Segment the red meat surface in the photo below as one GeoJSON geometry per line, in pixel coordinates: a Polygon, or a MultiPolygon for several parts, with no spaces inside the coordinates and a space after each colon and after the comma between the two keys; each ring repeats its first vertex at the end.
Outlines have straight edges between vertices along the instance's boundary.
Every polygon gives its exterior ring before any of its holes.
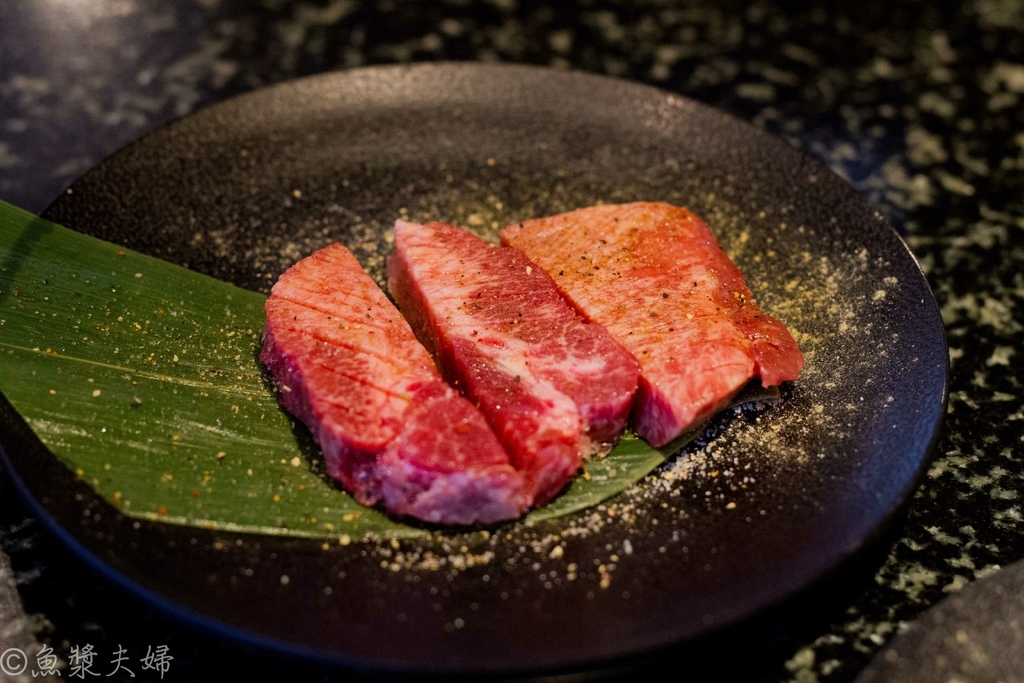
{"type": "Polygon", "coordinates": [[[627,421],[637,383],[638,366],[633,358],[600,326],[586,323],[561,296],[551,278],[516,249],[491,247],[477,236],[442,222],[423,225],[398,221],[395,233],[396,250],[389,262],[389,289],[418,336],[437,358],[444,375],[478,405],[526,481],[527,491],[535,504],[543,504],[556,495],[578,469],[582,459],[601,444],[615,440],[627,421]]]}
{"type": "Polygon", "coordinates": [[[334,243],[304,259],[282,274],[266,304],[267,322],[261,359],[273,374],[283,405],[309,428],[322,449],[328,473],[365,505],[380,501],[392,512],[433,522],[463,524],[518,517],[527,507],[522,478],[477,409],[443,381],[428,353],[416,339],[405,320],[345,247],[334,243]]]}
{"type": "Polygon", "coordinates": [[[688,428],[718,411],[748,382],[757,377],[767,387],[798,378],[804,362],[796,343],[782,322],[759,311],[740,272],[721,249],[705,222],[688,210],[662,203],[634,203],[592,207],[542,219],[524,221],[502,230],[502,243],[518,248],[551,275],[566,298],[588,319],[603,326],[640,362],[641,376],[633,420],[637,433],[654,446],[665,445],[688,428]]]}

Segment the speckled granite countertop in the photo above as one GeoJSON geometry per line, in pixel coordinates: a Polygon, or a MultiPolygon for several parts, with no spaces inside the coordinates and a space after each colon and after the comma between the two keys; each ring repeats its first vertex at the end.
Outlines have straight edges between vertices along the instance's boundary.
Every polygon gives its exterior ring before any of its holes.
{"type": "MultiPolygon", "coordinates": [[[[1022,375],[1017,351],[1024,337],[1020,314],[1024,288],[1024,0],[979,0],[968,4],[861,0],[786,11],[768,2],[541,2],[509,0],[402,3],[393,0],[312,2],[205,0],[185,2],[14,0],[0,4],[0,198],[39,212],[76,177],[111,152],[161,123],[237,93],[297,76],[358,65],[441,59],[527,62],[599,72],[647,82],[720,107],[785,138],[847,179],[882,210],[904,235],[930,278],[947,325],[952,365],[950,412],[936,458],[887,552],[843,603],[800,629],[781,630],[748,672],[753,681],[850,681],[906,622],[950,593],[1024,556],[1022,375]]],[[[139,655],[150,645],[168,643],[176,658],[169,680],[205,680],[226,666],[237,676],[319,677],[319,673],[214,645],[136,604],[93,577],[43,532],[15,496],[5,475],[0,475],[0,650],[36,639],[67,659],[70,645],[88,643],[107,653],[122,645],[139,655]]]]}

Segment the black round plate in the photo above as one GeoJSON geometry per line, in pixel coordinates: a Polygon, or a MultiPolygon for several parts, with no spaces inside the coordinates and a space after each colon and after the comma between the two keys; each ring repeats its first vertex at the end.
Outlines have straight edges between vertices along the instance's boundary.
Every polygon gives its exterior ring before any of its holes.
{"type": "Polygon", "coordinates": [[[526,67],[457,64],[365,69],[308,78],[230,100],[159,130],[115,155],[81,178],[45,214],[59,223],[263,292],[286,266],[330,241],[347,243],[379,281],[394,218],[447,219],[494,237],[497,226],[602,202],[664,200],[701,213],[744,273],[761,306],[791,326],[807,357],[807,369],[778,408],[721,417],[706,444],[693,447],[610,505],[529,528],[520,523],[402,543],[359,542],[323,549],[319,541],[245,535],[137,521],[121,516],[50,456],[5,405],[2,448],[23,488],[64,540],[125,586],[188,620],[265,646],[364,667],[442,672],[539,671],[585,666],[687,640],[752,614],[822,577],[874,536],[907,498],[925,465],[944,412],[948,358],[941,320],[924,276],[898,235],[847,184],[778,140],[711,108],[649,87],[596,76],[526,67]]]}

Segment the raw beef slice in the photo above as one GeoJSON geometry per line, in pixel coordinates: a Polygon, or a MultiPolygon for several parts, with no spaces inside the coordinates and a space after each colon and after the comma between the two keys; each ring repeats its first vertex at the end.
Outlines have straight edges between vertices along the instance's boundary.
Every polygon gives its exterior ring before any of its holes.
{"type": "Polygon", "coordinates": [[[365,505],[381,500],[390,511],[434,522],[462,524],[512,518],[526,510],[522,479],[479,412],[443,381],[428,353],[416,339],[405,320],[344,246],[333,244],[300,261],[281,276],[266,304],[267,322],[261,359],[273,374],[284,406],[307,425],[323,450],[328,472],[365,505]]]}
{"type": "Polygon", "coordinates": [[[538,506],[552,499],[578,469],[582,459],[601,444],[615,440],[627,421],[637,382],[638,367],[634,359],[599,326],[586,323],[559,294],[553,280],[516,249],[492,247],[474,235],[444,223],[417,224],[398,221],[395,232],[396,250],[389,262],[389,289],[419,337],[438,359],[442,372],[479,406],[526,481],[527,493],[538,506]]]}
{"type": "Polygon", "coordinates": [[[641,363],[641,379],[633,420],[638,433],[654,446],[662,446],[724,406],[750,379],[759,377],[766,387],[797,379],[804,361],[794,339],[781,322],[759,311],[740,272],[723,251],[704,222],[688,210],[662,203],[635,203],[592,207],[542,219],[525,221],[502,230],[502,242],[518,248],[553,277],[563,293],[586,318],[602,325],[641,363]]]}

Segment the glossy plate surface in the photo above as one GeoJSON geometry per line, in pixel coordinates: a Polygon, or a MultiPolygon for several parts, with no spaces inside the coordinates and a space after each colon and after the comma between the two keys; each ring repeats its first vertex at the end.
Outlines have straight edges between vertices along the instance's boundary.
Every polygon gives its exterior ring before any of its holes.
{"type": "Polygon", "coordinates": [[[530,671],[570,668],[641,653],[704,634],[752,614],[820,578],[872,538],[904,503],[925,465],[945,408],[947,354],[942,323],[924,277],[899,237],[849,186],[784,143],[709,107],[647,87],[601,77],[533,68],[459,64],[365,69],[310,78],[229,100],[157,131],[97,166],[51,206],[46,218],[264,293],[286,266],[331,241],[346,243],[380,282],[390,243],[388,229],[396,217],[449,220],[491,237],[507,223],[603,202],[658,200],[683,205],[703,216],[745,275],[761,307],[790,326],[808,359],[805,374],[776,409],[726,415],[715,422],[709,437],[606,506],[529,527],[519,523],[421,540],[338,543],[228,533],[132,520],[118,514],[44,450],[6,404],[0,407],[0,445],[22,488],[63,539],[118,582],[186,619],[264,646],[370,668],[433,671],[530,671]]]}

